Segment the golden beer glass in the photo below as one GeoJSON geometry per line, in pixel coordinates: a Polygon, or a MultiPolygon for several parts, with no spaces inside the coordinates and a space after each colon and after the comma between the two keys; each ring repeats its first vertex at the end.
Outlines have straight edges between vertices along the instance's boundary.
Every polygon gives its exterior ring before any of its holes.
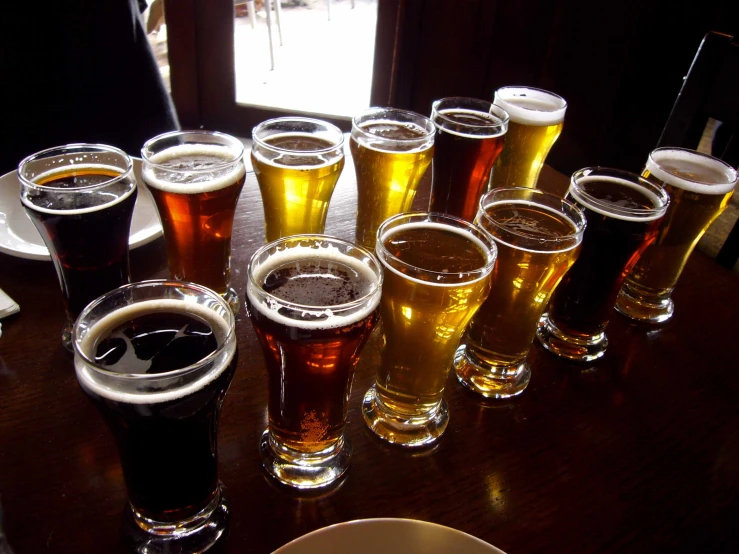
{"type": "Polygon", "coordinates": [[[552,293],[560,280],[577,258],[585,227],[585,217],[575,205],[554,195],[533,189],[520,188],[496,189],[482,196],[476,224],[491,234],[498,248],[498,262],[492,278],[490,295],[470,323],[454,358],[454,365],[458,379],[466,387],[486,397],[505,398],[520,394],[529,383],[531,372],[526,360],[540,318],[552,293]]]}
{"type": "Polygon", "coordinates": [[[381,223],[391,216],[410,210],[420,181],[432,160],[435,128],[430,119],[413,112],[388,108],[370,108],[353,118],[350,145],[357,179],[358,201],[356,228],[356,242],[373,251],[375,246],[377,229],[381,223]]]}
{"type": "Polygon", "coordinates": [[[642,176],[652,182],[664,187],[670,197],[670,204],[660,226],[656,239],[643,254],[625,281],[616,302],[616,310],[632,319],[652,323],[659,323],[668,320],[674,312],[674,304],[670,296],[694,247],[711,224],[723,211],[729,202],[737,182],[737,171],[719,159],[687,149],[668,147],[656,149],[650,154],[642,176]]]}
{"type": "Polygon", "coordinates": [[[416,212],[394,216],[383,223],[378,230],[376,253],[384,269],[384,279],[381,306],[383,345],[375,383],[365,395],[362,408],[365,421],[373,432],[386,441],[406,447],[418,447],[434,443],[442,435],[448,424],[448,407],[442,397],[456,347],[470,319],[485,299],[490,289],[490,277],[496,258],[496,247],[489,235],[466,221],[447,215],[416,212]]]}
{"type": "Polygon", "coordinates": [[[264,208],[266,241],[271,242],[282,237],[298,234],[323,234],[330,199],[344,165],[344,138],[342,132],[335,126],[320,120],[296,117],[287,117],[264,121],[252,130],[253,142],[251,158],[260,189],[264,208]]]}
{"type": "Polygon", "coordinates": [[[176,131],[157,136],[146,142],[142,148],[143,178],[154,199],[162,224],[166,246],[169,274],[172,279],[190,281],[212,289],[223,297],[237,314],[239,310],[239,299],[231,284],[231,239],[236,206],[245,181],[244,150],[242,143],[234,137],[222,133],[207,131],[176,131]]]}
{"type": "Polygon", "coordinates": [[[494,104],[506,110],[510,117],[505,146],[493,167],[490,182],[490,189],[506,187],[536,187],[539,175],[550,150],[562,131],[567,104],[563,98],[551,92],[529,87],[502,87],[495,92],[494,104]]]}

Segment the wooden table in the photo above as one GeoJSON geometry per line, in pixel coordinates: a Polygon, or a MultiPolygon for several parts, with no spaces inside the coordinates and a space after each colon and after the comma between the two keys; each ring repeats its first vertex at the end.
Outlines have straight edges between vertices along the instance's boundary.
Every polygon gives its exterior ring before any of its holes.
{"type": "MultiPolygon", "coordinates": [[[[524,395],[509,401],[482,401],[450,378],[445,395],[452,415],[445,435],[433,451],[420,453],[395,449],[377,440],[361,420],[360,399],[373,381],[380,339],[376,332],[363,352],[354,383],[347,434],[353,445],[352,465],[344,482],[335,490],[316,497],[275,486],[260,468],[257,441],[266,424],[266,378],[262,355],[243,309],[237,318],[239,366],[221,415],[219,452],[220,474],[232,502],[233,516],[225,552],[265,554],[314,529],[347,520],[376,517],[416,518],[456,528],[486,540],[511,554],[541,552],[735,552],[739,541],[739,335],[735,328],[739,311],[739,279],[697,252],[688,264],[675,294],[676,316],[664,327],[636,326],[614,313],[608,332],[610,347],[603,361],[584,367],[558,360],[536,344],[531,351],[532,380],[524,395]]],[[[52,264],[18,259],[0,253],[0,286],[21,304],[21,314],[5,320],[0,345],[0,491],[7,535],[15,553],[121,553],[120,526],[127,495],[114,443],[100,416],[77,386],[71,359],[59,342],[64,310],[52,264]]],[[[261,201],[253,173],[242,195],[233,237],[234,286],[243,298],[248,257],[264,240],[261,201]]],[[[349,159],[331,204],[326,231],[344,238],[353,238],[355,200],[353,168],[349,159]]],[[[165,275],[165,256],[162,238],[130,253],[135,280],[165,275]]],[[[547,187],[564,191],[568,179],[546,167],[541,180],[547,187]]],[[[415,204],[421,209],[428,198],[428,178],[415,204]]]]}

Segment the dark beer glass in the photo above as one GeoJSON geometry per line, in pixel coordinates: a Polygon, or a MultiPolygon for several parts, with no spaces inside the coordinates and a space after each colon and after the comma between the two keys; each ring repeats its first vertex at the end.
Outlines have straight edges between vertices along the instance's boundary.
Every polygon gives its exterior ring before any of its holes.
{"type": "Polygon", "coordinates": [[[478,203],[488,184],[492,167],[502,150],[509,123],[509,115],[505,110],[487,101],[470,98],[452,97],[433,102],[431,118],[437,129],[432,169],[432,185],[429,211],[449,214],[472,222],[477,212],[478,203]]]}
{"type": "Polygon", "coordinates": [[[243,159],[244,147],[238,139],[222,133],[206,131],[176,131],[157,136],[146,142],[142,148],[143,168],[142,174],[155,202],[163,226],[170,278],[195,282],[222,294],[236,314],[239,309],[239,299],[231,284],[231,237],[236,206],[245,181],[245,171],[243,159]]]}
{"type": "Polygon", "coordinates": [[[81,313],[74,326],[75,368],[79,384],[103,416],[115,438],[129,495],[127,535],[137,552],[203,552],[220,538],[227,526],[229,507],[217,475],[217,428],[219,411],[237,365],[237,351],[233,313],[226,302],[213,291],[198,285],[174,281],[149,281],[127,285],[104,295],[93,302],[81,313]]]}
{"type": "Polygon", "coordinates": [[[67,321],[62,333],[62,342],[67,349],[72,350],[71,328],[75,319],[87,304],[99,296],[130,281],[129,260],[129,233],[137,192],[137,186],[131,159],[123,151],[110,146],[91,144],[72,144],[42,151],[24,159],[18,169],[21,202],[47,246],[62,289],[67,321]]]}
{"type": "Polygon", "coordinates": [[[260,450],[263,465],[267,472],[280,482],[293,487],[309,489],[328,485],[340,478],[348,468],[351,451],[349,442],[344,436],[350,392],[355,368],[361,351],[379,318],[382,272],[377,261],[369,251],[346,241],[323,235],[296,235],[277,240],[263,247],[254,254],[249,264],[246,303],[248,313],[263,350],[268,376],[268,427],[261,439],[260,450]]]}
{"type": "Polygon", "coordinates": [[[561,357],[581,361],[591,361],[603,356],[608,343],[605,333],[621,285],[643,252],[654,240],[661,220],[667,209],[669,198],[664,189],[632,173],[608,168],[586,168],[573,173],[567,198],[577,205],[585,215],[587,224],[579,257],[558,286],[549,304],[548,313],[543,316],[537,332],[538,339],[549,351],[561,357]]]}

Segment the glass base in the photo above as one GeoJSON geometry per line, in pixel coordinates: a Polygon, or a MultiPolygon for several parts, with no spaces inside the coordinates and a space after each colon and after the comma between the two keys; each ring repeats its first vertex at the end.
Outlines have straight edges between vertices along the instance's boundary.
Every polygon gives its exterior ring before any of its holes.
{"type": "Polygon", "coordinates": [[[606,335],[602,332],[585,338],[567,333],[555,325],[546,314],[541,318],[536,334],[539,341],[548,351],[560,357],[576,361],[590,362],[601,358],[605,353],[608,343],[606,335]]]}
{"type": "Polygon", "coordinates": [[[127,510],[124,532],[132,550],[140,554],[202,553],[216,545],[226,532],[230,517],[230,505],[225,493],[223,485],[219,483],[214,499],[203,510],[186,520],[178,522],[158,522],[144,517],[131,506],[127,510]]]}
{"type": "Polygon", "coordinates": [[[229,286],[226,291],[220,295],[228,303],[232,310],[235,315],[239,313],[240,307],[240,303],[238,295],[234,289],[229,286]]]}
{"type": "Polygon", "coordinates": [[[378,396],[374,384],[365,394],[362,406],[363,417],[370,429],[380,438],[390,443],[412,448],[431,445],[441,437],[447,427],[449,419],[447,402],[442,399],[434,410],[429,413],[418,415],[412,415],[402,414],[387,407],[378,396]]]}
{"type": "Polygon", "coordinates": [[[651,323],[661,323],[666,321],[671,318],[674,312],[674,304],[672,300],[669,296],[661,297],[648,297],[634,293],[625,286],[621,290],[617,298],[615,306],[616,310],[623,315],[637,321],[651,323]]]}
{"type": "Polygon", "coordinates": [[[531,372],[529,367],[525,360],[519,363],[506,366],[494,366],[483,361],[469,351],[466,345],[461,345],[456,351],[453,364],[459,381],[465,387],[487,398],[509,398],[522,393],[526,388],[530,380],[531,372]]]}
{"type": "Polygon", "coordinates": [[[300,489],[313,489],[328,486],[337,481],[348,470],[351,454],[351,445],[343,436],[332,446],[324,450],[313,453],[306,453],[297,451],[281,444],[273,438],[267,428],[261,437],[259,449],[263,467],[270,475],[282,484],[300,489]]]}
{"type": "Polygon", "coordinates": [[[63,346],[70,352],[74,352],[73,342],[72,329],[73,323],[68,322],[63,326],[61,337],[63,346]]]}

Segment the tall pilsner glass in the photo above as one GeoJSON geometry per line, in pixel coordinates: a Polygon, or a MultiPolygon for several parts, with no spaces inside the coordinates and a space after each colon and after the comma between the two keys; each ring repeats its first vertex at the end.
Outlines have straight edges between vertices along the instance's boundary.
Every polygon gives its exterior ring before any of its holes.
{"type": "Polygon", "coordinates": [[[481,200],[476,223],[491,234],[498,247],[498,261],[492,280],[491,293],[470,324],[454,359],[457,377],[464,386],[486,397],[503,398],[520,394],[528,385],[531,373],[526,358],[536,331],[538,322],[549,299],[561,279],[577,258],[585,227],[585,219],[581,211],[572,203],[553,195],[529,188],[511,188],[490,190],[481,200]]]}
{"type": "Polygon", "coordinates": [[[385,278],[381,304],[383,338],[380,364],[377,369],[376,382],[366,393],[362,408],[365,421],[373,432],[386,441],[406,447],[419,447],[436,442],[446,429],[449,419],[447,403],[442,398],[455,350],[467,324],[490,291],[490,278],[496,258],[496,247],[489,235],[467,222],[451,216],[416,212],[396,216],[385,221],[378,230],[376,253],[383,265],[385,278]]]}
{"type": "Polygon", "coordinates": [[[604,355],[608,342],[605,333],[621,285],[643,252],[655,239],[660,222],[667,209],[669,197],[661,187],[626,171],[598,167],[579,170],[573,174],[567,198],[578,206],[585,214],[587,225],[579,257],[555,291],[550,302],[548,312],[542,319],[536,335],[544,347],[558,356],[579,361],[592,361],[604,355]]]}
{"type": "Polygon", "coordinates": [[[374,251],[377,231],[380,224],[389,217],[410,210],[420,181],[432,160],[435,128],[428,118],[412,112],[388,108],[371,108],[353,118],[350,146],[357,178],[358,201],[356,228],[356,242],[374,251]]]}
{"type": "Polygon", "coordinates": [[[297,234],[323,234],[330,200],[344,166],[343,133],[335,126],[320,120],[296,117],[286,117],[264,121],[253,129],[252,161],[259,185],[264,208],[266,241],[271,242],[279,238],[297,234]]]}
{"type": "Polygon", "coordinates": [[[236,138],[218,132],[202,131],[176,131],[160,135],[146,142],[142,148],[143,178],[155,201],[163,227],[170,278],[191,281],[207,287],[222,295],[237,313],[239,309],[239,299],[231,284],[231,237],[236,206],[245,181],[242,143],[236,138]]]}
{"type": "Polygon", "coordinates": [[[472,222],[476,214],[480,197],[485,192],[493,165],[503,149],[509,122],[509,115],[505,110],[487,101],[461,97],[450,97],[433,102],[431,118],[437,128],[433,166],[433,175],[429,211],[448,214],[472,222]]]}
{"type": "Polygon", "coordinates": [[[249,264],[246,303],[249,316],[262,348],[268,373],[268,404],[269,424],[259,443],[263,466],[272,477],[289,486],[308,489],[327,486],[339,479],[348,469],[351,451],[350,444],[344,435],[354,371],[361,351],[379,318],[382,273],[378,262],[370,252],[349,242],[323,235],[293,235],[268,244],[254,254],[249,264]]]}
{"type": "Polygon", "coordinates": [[[72,144],[42,151],[23,160],[18,169],[21,202],[46,244],[55,267],[62,290],[67,321],[62,333],[62,342],[67,349],[72,350],[71,328],[74,321],[88,303],[101,295],[130,281],[129,258],[129,233],[137,192],[137,186],[131,159],[123,151],[110,146],[90,144],[72,144]]]}
{"type": "Polygon", "coordinates": [[[563,98],[551,92],[529,87],[502,87],[495,92],[494,104],[506,110],[510,114],[510,119],[505,148],[494,164],[490,184],[490,189],[506,187],[536,187],[539,175],[549,152],[562,131],[567,104],[563,98]]]}
{"type": "Polygon", "coordinates": [[[229,507],[217,475],[217,428],[219,411],[237,366],[237,351],[234,314],[225,301],[214,292],[199,285],[170,281],[147,281],[124,286],[104,295],[93,302],[81,313],[74,326],[75,370],[80,386],[103,416],[116,441],[129,497],[125,533],[134,550],[142,554],[170,552],[204,552],[222,537],[228,523],[229,507]]]}
{"type": "Polygon", "coordinates": [[[668,320],[673,315],[674,305],[670,296],[693,249],[708,228],[727,206],[737,183],[737,171],[722,161],[707,155],[681,148],[668,147],[655,149],[650,155],[642,176],[654,183],[663,186],[671,198],[668,210],[660,226],[656,240],[643,254],[626,280],[617,299],[616,309],[627,317],[644,322],[657,323],[668,320]]]}

